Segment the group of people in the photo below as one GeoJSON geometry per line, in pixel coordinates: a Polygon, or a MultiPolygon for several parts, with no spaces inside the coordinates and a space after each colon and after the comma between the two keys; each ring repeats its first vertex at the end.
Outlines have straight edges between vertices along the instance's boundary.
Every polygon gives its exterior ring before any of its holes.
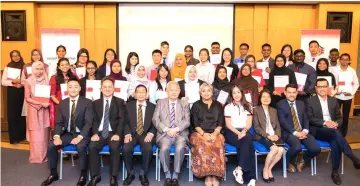
{"type": "Polygon", "coordinates": [[[48,161],[51,174],[41,185],[49,185],[58,179],[57,168],[57,149],[70,144],[76,145],[79,156],[81,173],[77,185],[85,185],[87,181],[87,169],[91,171],[91,180],[87,185],[95,185],[101,181],[99,152],[106,144],[110,148],[110,185],[117,185],[117,178],[121,148],[128,174],[123,184],[130,185],[135,178],[135,171],[133,167],[133,153],[135,145],[140,145],[142,156],[142,165],[138,175],[142,185],[150,185],[147,175],[152,156],[154,143],[159,147],[159,156],[165,176],[164,186],[179,185],[178,180],[185,154],[189,149],[192,155],[191,167],[196,177],[205,178],[205,185],[219,185],[219,180],[224,179],[225,167],[225,142],[237,148],[238,165],[233,173],[237,182],[255,186],[254,148],[252,141],[257,140],[269,150],[262,173],[263,180],[268,183],[275,181],[271,170],[283,155],[285,142],[291,147],[287,151],[287,170],[291,172],[302,171],[305,165],[321,151],[315,139],[329,142],[331,147],[333,170],[331,176],[335,184],[342,184],[338,171],[341,153],[345,154],[352,160],[355,167],[360,169],[360,161],[352,152],[345,139],[352,99],[359,85],[355,70],[350,67],[350,55],[346,53],[340,55],[337,49],[331,49],[329,59],[320,57],[319,43],[315,40],[309,43],[310,57],[305,57],[305,53],[301,48],[293,52],[291,45],[285,45],[275,59],[271,58],[271,45],[265,43],[262,47],[263,59],[257,61],[253,55],[248,55],[249,45],[245,43],[240,44],[240,57],[235,59],[231,49],[227,48],[220,53],[220,43],[213,42],[211,48],[212,56],[206,48],[199,50],[199,61],[193,57],[193,48],[190,44],[184,48],[184,54],[178,53],[173,60],[168,56],[169,43],[165,41],[160,44],[160,49],[152,51],[153,65],[147,66],[139,63],[139,55],[134,52],[129,53],[124,70],[114,49],[106,49],[103,62],[99,69],[96,62],[89,60],[89,51],[84,48],[79,50],[76,63],[72,66],[66,57],[66,48],[60,45],[57,49],[58,60],[55,69],[44,61],[40,51],[35,48],[31,53],[31,63],[25,64],[19,51],[14,50],[10,53],[11,61],[4,70],[1,84],[8,87],[8,98],[7,107],[10,143],[18,143],[26,138],[30,143],[30,163],[42,163],[48,161]],[[94,100],[86,99],[87,89],[87,80],[101,80],[101,98],[94,100]],[[130,81],[127,91],[127,101],[114,96],[116,81],[130,81]],[[37,90],[50,88],[50,100],[39,99],[37,90]],[[173,173],[170,166],[170,150],[173,145],[175,150],[173,173]],[[351,88],[341,89],[347,83],[339,76],[343,72],[350,81],[351,88]],[[86,67],[86,75],[80,79],[76,69],[80,67],[86,67]],[[304,85],[299,84],[297,74],[307,75],[304,85]],[[288,79],[286,86],[279,87],[279,77],[288,79]],[[12,79],[9,73],[15,73],[16,69],[20,70],[21,76],[12,79]],[[308,150],[301,156],[301,144],[305,145],[308,150]],[[220,61],[216,61],[216,55],[220,56],[220,61]],[[254,127],[255,135],[250,132],[254,127]]]}

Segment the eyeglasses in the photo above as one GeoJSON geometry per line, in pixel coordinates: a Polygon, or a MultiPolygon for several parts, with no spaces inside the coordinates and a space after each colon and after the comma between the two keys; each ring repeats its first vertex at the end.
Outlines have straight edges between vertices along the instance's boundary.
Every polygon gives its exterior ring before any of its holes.
{"type": "Polygon", "coordinates": [[[192,50],[185,50],[185,52],[192,52],[192,50]]]}
{"type": "Polygon", "coordinates": [[[87,57],[89,56],[80,55],[80,57],[88,58],[87,57]]]}
{"type": "Polygon", "coordinates": [[[87,70],[96,70],[96,68],[94,67],[90,68],[87,68],[87,70]]]}
{"type": "Polygon", "coordinates": [[[328,88],[328,86],[316,86],[316,88],[323,89],[328,88]]]}

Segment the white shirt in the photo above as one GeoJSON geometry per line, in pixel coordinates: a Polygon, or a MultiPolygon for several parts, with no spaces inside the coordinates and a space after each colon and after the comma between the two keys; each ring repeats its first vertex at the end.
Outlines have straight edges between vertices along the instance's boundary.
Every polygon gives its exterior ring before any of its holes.
{"type": "Polygon", "coordinates": [[[324,56],[320,55],[315,57],[310,56],[305,58],[304,62],[311,66],[316,70],[316,66],[317,62],[320,58],[324,58],[322,57],[324,56]]]}
{"type": "MultiPolygon", "coordinates": [[[[105,97],[101,98],[103,99],[103,114],[98,130],[100,133],[103,129],[104,119],[105,112],[106,100],[108,100],[109,104],[109,115],[110,113],[110,108],[112,97],[106,99],[105,97]]],[[[113,131],[112,130],[110,123],[110,114],[109,116],[109,131],[113,131]]]]}
{"type": "MultiPolygon", "coordinates": [[[[142,104],[141,102],[142,116],[143,124],[144,126],[145,118],[146,107],[147,105],[145,100],[142,104]]],[[[138,117],[139,112],[138,114],[138,108],[140,103],[139,102],[138,100],[136,103],[136,114],[138,117]]]]}
{"type": "Polygon", "coordinates": [[[318,97],[320,101],[322,112],[323,116],[323,120],[326,122],[327,121],[331,121],[331,119],[328,107],[327,96],[325,102],[318,94],[318,97]]]}
{"type": "MultiPolygon", "coordinates": [[[[73,104],[72,100],[75,100],[75,112],[76,110],[77,105],[79,97],[78,95],[75,99],[73,99],[69,98],[69,103],[70,101],[69,108],[69,117],[70,115],[69,119],[69,123],[67,129],[68,132],[70,132],[71,128],[71,116],[72,104],[73,104]]],[[[76,125],[76,132],[80,132],[80,131],[76,125]]]]}
{"type": "Polygon", "coordinates": [[[252,115],[246,110],[245,110],[243,106],[239,105],[240,106],[233,104],[235,103],[231,103],[227,105],[226,105],[224,109],[224,114],[225,118],[230,118],[231,120],[231,124],[234,128],[238,129],[242,129],[246,127],[247,121],[247,117],[252,115]]]}
{"type": "Polygon", "coordinates": [[[111,69],[110,64],[106,64],[106,74],[105,72],[106,76],[109,76],[111,72],[111,69]]]}
{"type": "Polygon", "coordinates": [[[337,66],[339,67],[335,68],[333,73],[335,77],[337,86],[339,82],[339,73],[342,72],[347,72],[351,74],[352,76],[352,89],[351,96],[345,96],[344,94],[336,95],[334,96],[338,99],[343,100],[349,100],[353,98],[356,92],[359,87],[359,82],[358,77],[355,70],[351,67],[349,65],[345,71],[341,69],[341,66],[337,66]]]}
{"type": "Polygon", "coordinates": [[[162,99],[167,98],[167,94],[165,90],[166,86],[167,86],[167,82],[165,81],[160,81],[161,86],[162,84],[163,90],[159,90],[156,81],[152,81],[149,86],[149,90],[148,93],[149,97],[149,101],[154,104],[156,104],[156,102],[158,99],[162,99]]]}
{"type": "Polygon", "coordinates": [[[266,133],[270,135],[271,136],[275,134],[275,132],[272,126],[269,114],[269,112],[264,110],[265,115],[266,119],[266,133]]]}
{"type": "Polygon", "coordinates": [[[215,69],[214,65],[208,62],[207,62],[204,64],[202,64],[202,61],[195,66],[198,74],[198,78],[203,81],[208,82],[206,83],[212,84],[214,80],[215,76],[215,69]]]}

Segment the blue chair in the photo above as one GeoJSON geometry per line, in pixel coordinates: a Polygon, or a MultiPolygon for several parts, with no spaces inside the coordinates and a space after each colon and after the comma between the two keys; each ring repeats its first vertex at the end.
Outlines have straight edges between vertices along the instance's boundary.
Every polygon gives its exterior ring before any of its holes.
{"type": "MultiPolygon", "coordinates": [[[[331,152],[331,148],[329,143],[325,141],[316,140],[316,141],[320,147],[322,151],[323,150],[328,150],[329,152],[326,162],[328,163],[331,152]]],[[[341,174],[345,173],[344,172],[344,155],[342,152],[341,161],[341,174]]],[[[314,174],[317,174],[316,163],[316,156],[314,159],[314,174]]]]}
{"type": "MultiPolygon", "coordinates": [[[[315,156],[312,160],[311,158],[311,175],[314,176],[315,167],[314,169],[315,156]]],[[[302,151],[307,151],[307,149],[302,143],[301,146],[302,151]]],[[[290,147],[286,142],[285,144],[285,148],[287,151],[290,147]]]]}
{"type": "MultiPolygon", "coordinates": [[[[188,156],[187,161],[187,168],[189,168],[189,181],[193,182],[193,175],[191,167],[191,154],[190,147],[187,147],[187,152],[185,153],[185,157],[188,156]]],[[[157,172],[158,177],[158,181],[160,181],[161,177],[161,165],[160,160],[158,155],[157,160],[157,168],[158,174],[157,172]]],[[[174,156],[175,152],[175,147],[173,144],[170,148],[170,156],[174,156]]],[[[157,154],[159,154],[159,149],[157,149],[157,154]]]]}
{"type": "Polygon", "coordinates": [[[74,166],[74,162],[73,157],[74,154],[78,154],[78,152],[76,146],[71,144],[72,145],[68,145],[63,147],[62,148],[60,152],[60,179],[62,179],[63,171],[63,158],[65,154],[67,154],[71,155],[72,165],[73,166],[74,166]]]}

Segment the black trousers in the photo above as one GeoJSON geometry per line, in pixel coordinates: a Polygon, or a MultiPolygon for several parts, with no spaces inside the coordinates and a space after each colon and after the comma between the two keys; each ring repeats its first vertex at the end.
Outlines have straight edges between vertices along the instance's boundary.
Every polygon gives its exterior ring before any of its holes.
{"type": "Polygon", "coordinates": [[[89,145],[90,167],[91,176],[93,177],[101,175],[100,174],[100,170],[101,158],[99,153],[105,145],[109,145],[110,157],[110,175],[113,176],[117,176],[119,171],[120,163],[120,153],[121,137],[119,141],[111,141],[112,134],[113,133],[109,132],[109,136],[106,139],[101,136],[101,132],[99,135],[100,139],[99,141],[91,141],[89,145]]]}
{"type": "Polygon", "coordinates": [[[312,135],[308,134],[306,139],[303,139],[301,140],[292,134],[286,133],[288,134],[283,135],[283,139],[290,147],[290,148],[287,152],[286,157],[287,155],[287,160],[286,158],[287,164],[293,159],[295,155],[296,155],[302,150],[301,148],[301,144],[303,144],[307,149],[308,150],[304,152],[305,154],[304,159],[306,163],[309,163],[311,159],[319,154],[321,150],[315,139],[312,135]]]}
{"type": "Polygon", "coordinates": [[[345,155],[350,156],[353,154],[351,148],[342,135],[339,130],[335,129],[325,128],[318,128],[320,129],[316,129],[316,131],[315,138],[322,141],[326,141],[330,143],[331,150],[332,166],[333,169],[338,169],[340,164],[341,155],[342,151],[345,155]]]}
{"type": "Polygon", "coordinates": [[[136,145],[140,145],[140,147],[142,155],[142,165],[140,173],[140,175],[148,173],[148,169],[152,159],[153,154],[152,149],[155,140],[155,136],[153,137],[151,142],[145,142],[144,140],[146,136],[146,134],[144,133],[141,135],[136,134],[132,136],[132,141],[123,145],[123,153],[126,169],[128,173],[132,173],[133,169],[133,158],[134,148],[136,145]]]}
{"type": "MultiPolygon", "coordinates": [[[[49,143],[47,151],[47,155],[48,159],[49,169],[57,169],[58,159],[58,152],[57,152],[61,147],[69,145],[74,138],[77,137],[78,133],[74,135],[68,132],[60,136],[60,138],[62,141],[62,145],[56,146],[53,141],[53,140],[49,143]]],[[[80,164],[80,170],[82,171],[86,171],[88,162],[87,159],[87,154],[86,147],[89,141],[89,139],[88,138],[84,136],[84,137],[76,146],[78,152],[80,164]]]]}
{"type": "Polygon", "coordinates": [[[349,116],[351,108],[352,100],[353,99],[347,100],[342,100],[338,99],[338,101],[340,108],[342,105],[343,124],[342,122],[341,132],[344,137],[346,137],[348,129],[349,116]]]}

